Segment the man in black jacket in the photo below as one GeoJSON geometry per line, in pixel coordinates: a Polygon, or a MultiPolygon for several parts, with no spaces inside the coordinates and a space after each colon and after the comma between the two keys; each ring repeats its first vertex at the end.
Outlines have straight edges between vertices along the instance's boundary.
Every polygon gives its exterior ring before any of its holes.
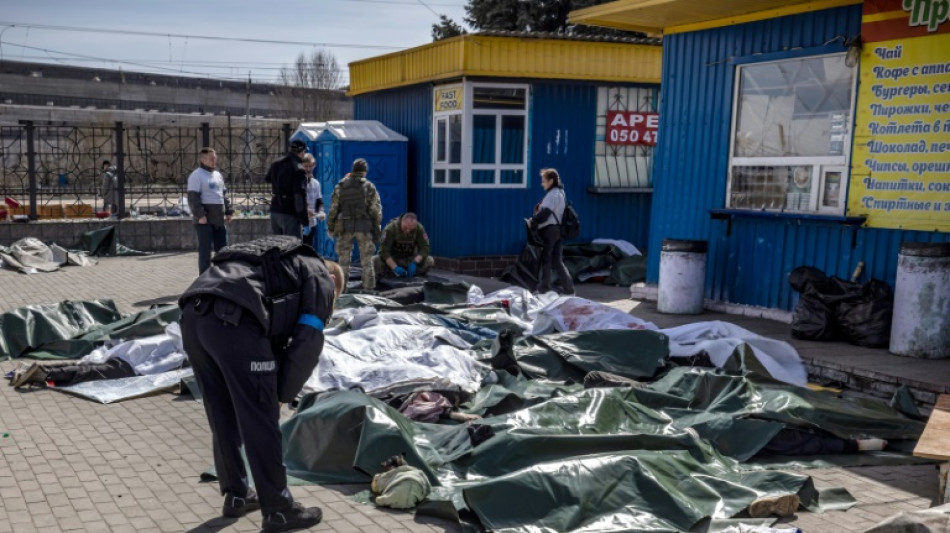
{"type": "Polygon", "coordinates": [[[309,227],[309,215],[307,207],[307,174],[304,170],[301,158],[307,151],[305,142],[299,140],[293,140],[290,145],[290,149],[288,153],[274,162],[269,169],[264,180],[271,184],[273,194],[270,214],[272,230],[275,235],[289,235],[301,238],[301,227],[309,227]]]}
{"type": "Polygon", "coordinates": [[[288,489],[279,426],[280,404],[292,402],[316,367],[324,343],[323,326],[332,314],[333,302],[343,283],[339,267],[322,259],[299,239],[288,236],[273,236],[226,247],[214,256],[212,267],[198,277],[179,299],[183,345],[194,370],[212,432],[215,467],[224,501],[223,516],[236,518],[260,507],[263,515],[263,532],[274,532],[309,527],[320,522],[323,513],[318,507],[306,508],[295,502],[288,489]],[[256,492],[248,487],[247,474],[240,451],[242,444],[256,487],[256,492]]]}

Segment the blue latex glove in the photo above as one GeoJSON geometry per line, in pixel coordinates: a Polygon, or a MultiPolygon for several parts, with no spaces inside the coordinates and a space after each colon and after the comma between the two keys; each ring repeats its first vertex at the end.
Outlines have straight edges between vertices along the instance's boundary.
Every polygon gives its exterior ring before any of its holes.
{"type": "Polygon", "coordinates": [[[400,266],[397,266],[394,270],[395,275],[398,277],[402,277],[407,276],[407,272],[406,269],[400,266]]]}
{"type": "Polygon", "coordinates": [[[414,277],[416,273],[417,269],[417,265],[415,262],[411,262],[408,267],[408,276],[410,277],[414,277]]]}
{"type": "Polygon", "coordinates": [[[309,226],[304,226],[302,231],[302,235],[305,237],[309,236],[311,233],[312,228],[309,226]]]}

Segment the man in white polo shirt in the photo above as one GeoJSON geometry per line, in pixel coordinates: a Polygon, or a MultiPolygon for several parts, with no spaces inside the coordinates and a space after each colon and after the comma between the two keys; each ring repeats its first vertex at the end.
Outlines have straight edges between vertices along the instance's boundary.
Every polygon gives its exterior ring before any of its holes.
{"type": "Polygon", "coordinates": [[[194,219],[198,242],[199,264],[199,274],[208,269],[211,263],[212,250],[216,252],[228,245],[227,224],[230,223],[233,212],[226,194],[224,178],[215,168],[217,156],[214,149],[205,147],[199,152],[199,168],[195,169],[188,178],[187,191],[189,205],[194,219]]]}

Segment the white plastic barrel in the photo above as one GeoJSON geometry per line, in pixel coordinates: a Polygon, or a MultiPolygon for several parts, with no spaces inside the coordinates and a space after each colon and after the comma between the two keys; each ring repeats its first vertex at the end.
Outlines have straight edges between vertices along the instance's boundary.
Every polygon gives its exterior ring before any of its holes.
{"type": "Polygon", "coordinates": [[[703,312],[707,241],[663,239],[661,247],[657,308],[659,312],[673,314],[698,314],[703,312]]]}
{"type": "Polygon", "coordinates": [[[898,355],[930,359],[950,358],[950,243],[928,243],[904,242],[899,250],[889,351],[898,355]]]}

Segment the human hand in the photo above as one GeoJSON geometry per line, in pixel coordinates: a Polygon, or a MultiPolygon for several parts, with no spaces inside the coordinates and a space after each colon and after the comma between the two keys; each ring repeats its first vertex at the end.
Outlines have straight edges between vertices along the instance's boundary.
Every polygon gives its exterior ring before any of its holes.
{"type": "Polygon", "coordinates": [[[201,225],[207,224],[207,217],[205,216],[203,216],[198,219],[198,224],[203,224],[201,225]]]}
{"type": "Polygon", "coordinates": [[[232,220],[232,215],[225,215],[225,220],[226,224],[230,224],[232,220]]]}
{"type": "Polygon", "coordinates": [[[410,277],[414,277],[416,273],[417,269],[417,263],[413,262],[411,262],[408,267],[408,276],[410,277]]]}
{"type": "Polygon", "coordinates": [[[311,226],[307,225],[309,226],[303,226],[302,233],[303,236],[306,237],[310,235],[312,230],[311,226]]]}
{"type": "Polygon", "coordinates": [[[408,275],[407,270],[401,266],[397,266],[394,270],[393,268],[394,274],[398,277],[403,277],[408,275]]]}
{"type": "Polygon", "coordinates": [[[322,221],[326,219],[326,214],[322,209],[316,213],[316,218],[318,221],[322,221]]]}

